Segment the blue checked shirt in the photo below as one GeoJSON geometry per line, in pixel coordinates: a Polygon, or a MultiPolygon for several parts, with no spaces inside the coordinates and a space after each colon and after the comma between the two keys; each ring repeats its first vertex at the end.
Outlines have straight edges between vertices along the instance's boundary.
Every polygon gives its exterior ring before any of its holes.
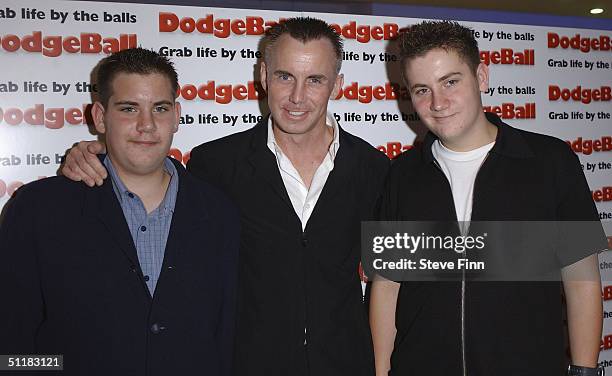
{"type": "Polygon", "coordinates": [[[176,168],[167,157],[164,161],[164,168],[171,177],[169,185],[164,198],[158,207],[148,214],[141,200],[138,196],[127,189],[117,174],[108,155],[103,162],[109,173],[115,193],[122,209],[136,248],[140,266],[150,293],[152,297],[161,271],[165,249],[173,215],[178,189],[178,176],[176,168]]]}

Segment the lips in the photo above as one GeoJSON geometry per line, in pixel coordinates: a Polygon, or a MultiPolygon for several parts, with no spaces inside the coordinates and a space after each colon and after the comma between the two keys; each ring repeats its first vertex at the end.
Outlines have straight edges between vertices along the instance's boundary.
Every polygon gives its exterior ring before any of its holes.
{"type": "Polygon", "coordinates": [[[147,146],[151,146],[155,145],[159,143],[159,141],[155,141],[137,140],[132,140],[129,142],[136,144],[136,145],[147,146]]]}
{"type": "Polygon", "coordinates": [[[287,117],[293,119],[301,119],[308,115],[308,111],[300,109],[290,109],[284,108],[284,111],[287,117]]]}
{"type": "Polygon", "coordinates": [[[438,121],[442,121],[447,120],[455,116],[455,114],[451,114],[449,115],[444,116],[436,115],[438,116],[433,116],[434,119],[438,121]]]}

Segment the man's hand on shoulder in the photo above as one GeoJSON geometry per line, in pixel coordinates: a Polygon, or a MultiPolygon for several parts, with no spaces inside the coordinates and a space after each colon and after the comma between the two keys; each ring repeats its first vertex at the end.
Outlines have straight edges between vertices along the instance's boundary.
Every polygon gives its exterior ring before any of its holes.
{"type": "Polygon", "coordinates": [[[64,164],[61,169],[61,173],[68,178],[74,181],[82,181],[86,184],[91,187],[95,185],[101,186],[103,181],[107,176],[107,171],[95,154],[103,153],[106,151],[105,146],[101,143],[97,141],[81,141],[70,149],[66,156],[64,164]]]}

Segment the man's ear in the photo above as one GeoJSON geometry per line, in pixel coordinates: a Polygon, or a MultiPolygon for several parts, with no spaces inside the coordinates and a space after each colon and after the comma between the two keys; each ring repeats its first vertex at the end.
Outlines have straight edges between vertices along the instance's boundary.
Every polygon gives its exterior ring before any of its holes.
{"type": "Polygon", "coordinates": [[[265,62],[263,60],[260,65],[260,81],[262,86],[265,92],[266,91],[267,93],[267,67],[265,62]]]}
{"type": "Polygon", "coordinates": [[[483,63],[480,63],[478,67],[476,72],[476,76],[478,83],[480,92],[484,92],[488,90],[489,86],[489,73],[488,66],[483,63]]]}
{"type": "Polygon", "coordinates": [[[93,105],[91,111],[92,116],[94,123],[96,131],[101,134],[105,134],[106,128],[104,123],[105,109],[103,105],[97,100],[93,105]]]}
{"type": "Polygon", "coordinates": [[[180,103],[179,102],[175,102],[174,107],[175,105],[175,122],[173,131],[175,134],[178,130],[182,108],[180,103]]]}
{"type": "Polygon", "coordinates": [[[332,91],[330,95],[330,99],[335,99],[343,86],[344,82],[344,75],[340,73],[336,76],[334,83],[334,86],[332,91]]]}

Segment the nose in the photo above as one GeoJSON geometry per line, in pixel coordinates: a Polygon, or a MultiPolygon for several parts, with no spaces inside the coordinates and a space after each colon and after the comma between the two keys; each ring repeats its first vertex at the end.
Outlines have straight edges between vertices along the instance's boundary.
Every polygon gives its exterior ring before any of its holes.
{"type": "Polygon", "coordinates": [[[142,133],[146,133],[155,131],[156,127],[155,121],[153,116],[151,112],[149,111],[141,111],[138,118],[137,131],[141,132],[142,133]]]}
{"type": "Polygon", "coordinates": [[[304,84],[300,82],[296,82],[293,86],[289,99],[293,104],[298,104],[302,102],[303,102],[305,94],[305,89],[306,89],[304,84]]]}
{"type": "Polygon", "coordinates": [[[433,90],[431,96],[430,109],[431,111],[438,112],[445,110],[448,106],[449,101],[448,100],[444,95],[438,92],[433,92],[433,90]]]}

